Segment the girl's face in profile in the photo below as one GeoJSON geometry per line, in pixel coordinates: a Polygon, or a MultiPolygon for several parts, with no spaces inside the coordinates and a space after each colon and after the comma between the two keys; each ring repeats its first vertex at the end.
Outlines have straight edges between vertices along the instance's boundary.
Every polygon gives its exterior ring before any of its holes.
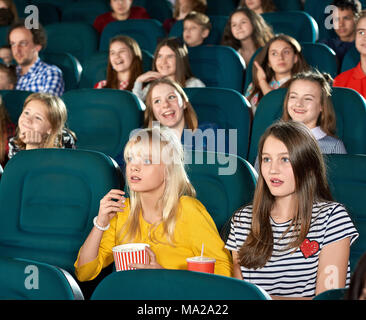
{"type": "Polygon", "coordinates": [[[270,136],[265,140],[262,151],[261,168],[261,173],[272,195],[277,198],[282,198],[293,197],[295,193],[295,179],[287,148],[283,142],[272,136],[270,136]]]}
{"type": "Polygon", "coordinates": [[[236,12],[231,18],[231,31],[235,39],[242,41],[247,39],[251,37],[253,32],[253,28],[252,24],[247,16],[242,12],[236,12]]]}
{"type": "Polygon", "coordinates": [[[164,76],[174,76],[176,71],[176,56],[174,52],[170,47],[166,46],[162,46],[158,52],[155,64],[156,66],[156,70],[164,76]]]}
{"type": "MultiPolygon", "coordinates": [[[[165,164],[160,158],[156,159],[157,155],[152,156],[152,151],[150,139],[146,137],[146,141],[143,139],[132,146],[131,149],[126,158],[126,178],[130,189],[136,192],[147,193],[154,193],[158,192],[158,195],[165,190],[165,164]]],[[[160,154],[160,150],[153,150],[156,152],[160,154]]]]}
{"type": "Polygon", "coordinates": [[[318,119],[323,108],[321,104],[321,89],[319,84],[315,82],[306,80],[296,80],[290,85],[287,106],[287,110],[292,120],[301,122],[305,124],[309,129],[315,128],[317,124],[318,119]]]}
{"type": "Polygon", "coordinates": [[[133,56],[131,51],[129,47],[123,42],[119,41],[115,41],[110,45],[109,52],[109,58],[113,69],[117,72],[125,72],[129,70],[131,66],[133,60],[133,56]]]}
{"type": "Polygon", "coordinates": [[[46,105],[42,101],[36,100],[30,100],[27,104],[23,110],[18,120],[19,136],[22,137],[25,132],[30,131],[35,131],[41,134],[42,136],[51,134],[52,128],[50,121],[48,119],[48,109],[46,105]]]}
{"type": "Polygon", "coordinates": [[[164,126],[174,129],[184,126],[184,110],[186,107],[179,93],[173,87],[168,84],[161,83],[157,85],[152,89],[151,100],[151,104],[154,116],[156,120],[160,122],[164,126]]]}
{"type": "Polygon", "coordinates": [[[268,52],[268,64],[271,69],[275,72],[276,80],[281,80],[276,77],[287,76],[291,75],[291,71],[294,65],[298,62],[298,57],[295,53],[291,45],[285,41],[281,40],[275,40],[270,46],[268,52]]]}

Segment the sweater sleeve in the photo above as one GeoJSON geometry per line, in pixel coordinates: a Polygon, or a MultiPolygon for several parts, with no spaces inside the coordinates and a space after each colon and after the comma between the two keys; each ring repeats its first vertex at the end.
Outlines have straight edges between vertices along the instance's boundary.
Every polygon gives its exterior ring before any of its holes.
{"type": "Polygon", "coordinates": [[[231,277],[232,275],[232,260],[230,252],[225,247],[225,245],[219,234],[215,224],[212,218],[203,205],[196,199],[188,197],[185,197],[182,204],[185,209],[184,211],[187,229],[189,230],[189,237],[194,255],[198,257],[201,253],[202,245],[204,245],[204,256],[216,259],[215,268],[215,274],[231,277]]]}
{"type": "Polygon", "coordinates": [[[98,276],[102,269],[113,263],[113,256],[112,249],[116,244],[115,240],[116,238],[116,228],[117,224],[118,214],[110,221],[110,228],[106,231],[104,233],[100,244],[97,258],[85,264],[80,267],[78,265],[80,253],[80,250],[78,254],[77,259],[74,265],[75,269],[75,275],[79,281],[87,281],[92,280],[98,276]]]}

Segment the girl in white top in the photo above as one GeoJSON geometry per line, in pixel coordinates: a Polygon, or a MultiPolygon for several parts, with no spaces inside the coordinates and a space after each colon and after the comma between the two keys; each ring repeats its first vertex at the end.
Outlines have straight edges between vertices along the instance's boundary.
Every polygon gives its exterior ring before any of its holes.
{"type": "Polygon", "coordinates": [[[285,97],[283,111],[282,119],[289,120],[299,121],[305,124],[312,132],[318,143],[323,154],[329,154],[334,153],[339,154],[343,154],[347,153],[344,145],[342,141],[336,137],[336,117],[331,98],[331,87],[327,80],[328,75],[324,75],[316,70],[310,70],[296,74],[288,83],[289,87],[285,97]]]}
{"type": "Polygon", "coordinates": [[[260,167],[257,185],[252,205],[239,209],[232,218],[231,228],[226,247],[232,251],[234,263],[234,276],[259,285],[274,298],[297,299],[311,298],[326,290],[348,286],[350,274],[349,259],[350,246],[359,236],[344,206],[333,201],[327,182],[324,162],[316,140],[304,124],[292,121],[280,121],[269,127],[261,138],[259,145],[259,155],[260,167]]]}
{"type": "Polygon", "coordinates": [[[185,44],[176,38],[167,38],[159,43],[155,51],[154,55],[152,71],[149,71],[139,76],[136,80],[132,91],[144,102],[149,88],[149,82],[163,77],[167,77],[179,83],[183,87],[205,87],[205,84],[199,79],[194,77],[189,63],[188,54],[188,50],[185,44]]]}

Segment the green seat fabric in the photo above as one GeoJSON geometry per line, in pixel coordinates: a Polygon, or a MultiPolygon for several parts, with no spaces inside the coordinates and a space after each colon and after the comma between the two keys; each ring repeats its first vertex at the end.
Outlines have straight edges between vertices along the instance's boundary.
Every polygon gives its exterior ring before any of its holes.
{"type": "Polygon", "coordinates": [[[226,1],[218,0],[207,0],[207,5],[206,14],[209,15],[224,15],[228,16],[235,10],[238,5],[238,1],[234,0],[224,0],[226,1]]]}
{"type": "Polygon", "coordinates": [[[139,6],[145,8],[151,18],[159,21],[162,23],[167,19],[172,18],[172,14],[173,10],[171,2],[168,0],[153,0],[155,1],[147,0],[134,0],[133,3],[134,6],[139,6]]]}
{"type": "MultiPolygon", "coordinates": [[[[220,45],[222,40],[224,29],[228,20],[228,16],[224,16],[220,15],[221,16],[209,16],[212,27],[209,36],[205,39],[203,43],[204,45],[211,44],[216,45],[220,45]]],[[[177,37],[183,39],[183,20],[179,20],[174,23],[169,33],[169,37],[177,37]]]]}
{"type": "Polygon", "coordinates": [[[202,81],[208,87],[217,87],[233,89],[241,93],[243,89],[244,81],[245,63],[240,54],[231,47],[218,45],[203,46],[195,47],[189,49],[189,61],[194,76],[202,81]]]}
{"type": "Polygon", "coordinates": [[[196,190],[198,200],[200,200],[212,217],[216,225],[219,232],[225,237],[228,227],[226,224],[236,210],[252,201],[256,184],[257,175],[253,167],[245,160],[237,156],[220,153],[197,151],[192,152],[186,152],[185,161],[187,168],[187,173],[192,183],[196,190]]]}
{"type": "Polygon", "coordinates": [[[350,256],[351,270],[353,270],[364,252],[366,252],[366,215],[364,207],[364,197],[366,193],[366,155],[332,155],[334,154],[325,156],[325,158],[328,170],[327,172],[329,185],[334,199],[338,202],[344,204],[351,217],[360,236],[353,244],[351,247],[350,256]]]}
{"type": "Polygon", "coordinates": [[[263,13],[262,16],[267,23],[272,26],[274,33],[283,33],[294,37],[297,41],[302,42],[317,42],[319,33],[318,29],[318,25],[314,18],[306,12],[297,10],[292,10],[290,11],[280,11],[263,13]]]}
{"type": "Polygon", "coordinates": [[[310,66],[319,70],[319,71],[328,73],[334,78],[338,74],[337,69],[337,60],[335,52],[330,48],[324,44],[321,43],[303,42],[301,43],[302,51],[303,55],[306,61],[310,66]]]}
{"type": "Polygon", "coordinates": [[[270,296],[261,288],[251,283],[233,278],[212,274],[183,270],[155,269],[148,270],[135,270],[120,272],[114,272],[102,280],[95,290],[91,298],[93,300],[271,300],[270,296]]]}
{"type": "Polygon", "coordinates": [[[47,45],[44,51],[47,52],[57,53],[62,52],[70,53],[83,65],[84,61],[92,54],[97,51],[98,45],[98,35],[96,30],[89,24],[82,22],[59,22],[61,23],[56,23],[45,26],[48,40],[47,41],[47,45]]]}
{"type": "Polygon", "coordinates": [[[45,52],[40,54],[41,59],[48,64],[55,65],[60,68],[62,72],[65,85],[65,91],[67,91],[78,88],[82,71],[82,67],[80,63],[74,56],[69,53],[62,52],[58,53],[45,52]]]}
{"type": "Polygon", "coordinates": [[[0,256],[17,257],[48,263],[62,268],[73,274],[74,270],[73,266],[80,248],[93,226],[92,220],[98,213],[100,201],[111,188],[122,188],[121,176],[114,161],[102,153],[82,150],[64,149],[36,149],[18,152],[7,164],[1,179],[0,188],[0,215],[2,223],[0,225],[0,256]]]}
{"type": "Polygon", "coordinates": [[[341,72],[344,72],[353,68],[357,66],[357,65],[360,61],[360,54],[355,47],[352,47],[352,48],[348,50],[343,59],[341,67],[341,72]]]}
{"type": "Polygon", "coordinates": [[[26,259],[16,258],[0,257],[0,300],[84,300],[83,295],[77,283],[70,273],[60,268],[48,264],[26,259]]]}
{"type": "Polygon", "coordinates": [[[0,90],[0,94],[2,98],[3,103],[9,114],[11,120],[16,126],[18,122],[18,119],[21,113],[23,108],[24,102],[29,95],[33,93],[29,91],[13,90],[0,90]]]}
{"type": "Polygon", "coordinates": [[[62,11],[61,22],[83,22],[88,24],[93,25],[94,21],[95,21],[96,17],[107,12],[111,10],[110,5],[109,7],[109,2],[105,1],[95,0],[88,0],[84,1],[77,1],[63,7],[62,11]]]}
{"type": "Polygon", "coordinates": [[[299,10],[303,10],[301,0],[290,0],[292,1],[284,0],[273,0],[273,2],[275,5],[277,10],[280,11],[299,10]]]}
{"type": "Polygon", "coordinates": [[[78,138],[77,145],[78,149],[85,149],[98,151],[110,156],[115,159],[121,154],[132,130],[140,127],[142,122],[142,111],[140,111],[140,104],[136,96],[132,93],[126,90],[104,89],[79,89],[66,92],[62,97],[68,109],[68,122],[69,128],[75,132],[78,138]]]}
{"type": "MultiPolygon", "coordinates": [[[[229,152],[233,150],[234,154],[238,155],[244,159],[246,159],[249,145],[250,123],[251,120],[248,101],[239,93],[235,90],[222,88],[204,88],[186,88],[184,89],[198,117],[199,123],[207,122],[210,123],[214,123],[221,129],[225,129],[228,136],[230,128],[237,130],[235,134],[236,141],[232,141],[232,146],[225,145],[225,149],[221,149],[217,144],[219,139],[216,140],[216,151],[229,152]]],[[[224,142],[231,142],[228,140],[224,142]]]]}
{"type": "Polygon", "coordinates": [[[100,37],[99,50],[102,51],[107,51],[109,46],[109,40],[113,37],[120,34],[126,35],[131,37],[136,40],[139,45],[141,49],[145,49],[151,53],[154,53],[156,47],[159,41],[165,37],[165,32],[162,24],[160,21],[153,19],[130,19],[132,20],[119,21],[115,21],[110,23],[104,28],[100,37]]]}
{"type": "MultiPolygon", "coordinates": [[[[102,80],[106,80],[106,74],[108,62],[108,53],[103,51],[104,52],[97,52],[92,55],[88,58],[84,64],[79,84],[79,88],[93,88],[96,83],[102,80]]],[[[153,56],[146,50],[142,49],[143,69],[144,72],[150,71],[152,67],[153,56]]]]}
{"type": "Polygon", "coordinates": [[[347,290],[346,288],[340,288],[336,289],[331,289],[323,292],[313,298],[313,300],[343,300],[347,290]]]}
{"type": "MultiPolygon", "coordinates": [[[[364,98],[353,89],[334,87],[332,93],[332,100],[336,116],[336,134],[338,138],[342,140],[346,148],[348,154],[366,154],[366,103],[364,98]]],[[[252,133],[248,158],[249,162],[253,164],[257,155],[257,148],[260,137],[269,125],[281,118],[284,99],[287,89],[282,88],[271,91],[263,97],[259,103],[252,125],[252,133]]]]}
{"type": "Polygon", "coordinates": [[[258,152],[258,145],[260,138],[265,131],[272,123],[281,118],[282,114],[282,108],[283,102],[287,89],[283,88],[278,88],[280,89],[273,90],[264,96],[263,96],[258,105],[252,124],[252,129],[251,133],[250,146],[248,156],[248,161],[254,165],[258,152]]]}

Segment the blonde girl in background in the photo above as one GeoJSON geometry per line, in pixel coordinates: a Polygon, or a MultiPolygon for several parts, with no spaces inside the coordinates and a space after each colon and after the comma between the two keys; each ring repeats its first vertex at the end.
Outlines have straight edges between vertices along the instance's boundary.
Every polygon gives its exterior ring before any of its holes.
{"type": "Polygon", "coordinates": [[[15,137],[12,137],[9,142],[9,158],[13,157],[16,153],[22,150],[26,150],[42,148],[75,148],[76,138],[75,134],[70,130],[65,127],[67,116],[67,110],[65,104],[59,97],[46,93],[33,93],[25,100],[22,112],[18,120],[18,124],[15,137]]]}

